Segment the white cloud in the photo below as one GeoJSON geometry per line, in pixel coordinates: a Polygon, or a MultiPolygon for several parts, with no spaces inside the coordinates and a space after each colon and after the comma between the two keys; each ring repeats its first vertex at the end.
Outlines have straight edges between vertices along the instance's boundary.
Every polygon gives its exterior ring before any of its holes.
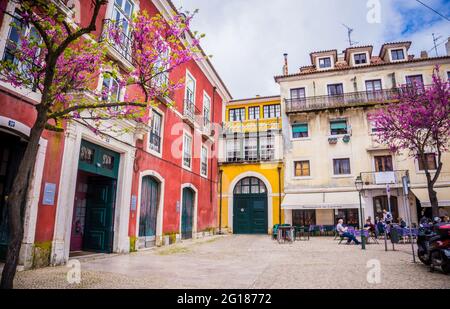
{"type": "MultiPolygon", "coordinates": [[[[381,24],[371,24],[367,22],[367,1],[355,0],[223,0],[174,0],[175,5],[191,11],[197,8],[200,10],[191,27],[207,35],[202,44],[208,54],[213,54],[212,61],[235,98],[250,97],[256,95],[270,95],[278,93],[278,87],[272,77],[281,73],[284,52],[289,53],[289,62],[290,72],[296,72],[300,66],[310,65],[309,52],[326,49],[337,49],[341,51],[348,46],[346,29],[341,25],[344,23],[354,28],[353,39],[361,45],[372,44],[375,48],[373,53],[377,53],[381,44],[386,41],[413,40],[413,52],[418,53],[422,50],[429,50],[432,46],[431,32],[437,32],[445,38],[450,34],[449,23],[443,19],[436,21],[436,15],[413,1],[381,0],[381,24]],[[413,31],[402,34],[410,22],[410,18],[418,18],[423,22],[435,22],[432,27],[421,26],[413,31]]],[[[426,3],[438,7],[442,0],[430,0],[426,3]]]]}

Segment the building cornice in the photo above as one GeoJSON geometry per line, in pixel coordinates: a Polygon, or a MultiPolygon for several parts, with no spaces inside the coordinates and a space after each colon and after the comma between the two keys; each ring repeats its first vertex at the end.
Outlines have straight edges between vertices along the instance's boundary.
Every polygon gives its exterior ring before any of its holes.
{"type": "Polygon", "coordinates": [[[297,73],[288,75],[276,76],[274,78],[277,83],[288,81],[297,80],[303,78],[308,79],[318,77],[325,77],[329,75],[334,75],[335,77],[336,73],[351,74],[350,72],[354,71],[369,72],[376,70],[381,67],[385,68],[394,67],[410,66],[412,67],[417,64],[423,65],[425,63],[429,62],[429,64],[439,63],[450,60],[450,56],[440,56],[440,57],[412,59],[407,61],[397,62],[393,63],[391,62],[375,64],[371,64],[362,66],[352,67],[336,68],[322,71],[318,71],[303,73],[297,73]]]}

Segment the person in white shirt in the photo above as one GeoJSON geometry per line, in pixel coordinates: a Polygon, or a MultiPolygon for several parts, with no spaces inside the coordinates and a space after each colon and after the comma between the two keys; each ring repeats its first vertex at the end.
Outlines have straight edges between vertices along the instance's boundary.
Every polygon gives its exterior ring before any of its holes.
{"type": "Polygon", "coordinates": [[[343,226],[343,219],[339,219],[337,224],[336,229],[340,236],[348,239],[347,244],[349,245],[352,241],[357,245],[361,244],[360,243],[353,234],[352,234],[348,232],[348,228],[343,226]]]}

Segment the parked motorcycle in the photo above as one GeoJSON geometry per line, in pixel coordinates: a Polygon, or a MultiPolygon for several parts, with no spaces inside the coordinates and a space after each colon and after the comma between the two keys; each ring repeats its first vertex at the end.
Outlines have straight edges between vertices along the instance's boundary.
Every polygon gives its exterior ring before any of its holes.
{"type": "Polygon", "coordinates": [[[421,262],[426,265],[431,267],[432,272],[436,267],[440,267],[445,274],[450,273],[450,224],[442,224],[437,220],[433,226],[429,227],[422,227],[419,229],[419,233],[417,241],[418,249],[418,256],[421,262]]]}

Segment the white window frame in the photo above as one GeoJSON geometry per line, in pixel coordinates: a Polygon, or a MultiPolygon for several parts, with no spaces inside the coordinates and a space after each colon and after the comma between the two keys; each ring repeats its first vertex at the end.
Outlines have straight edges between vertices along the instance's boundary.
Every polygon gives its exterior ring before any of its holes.
{"type": "Polygon", "coordinates": [[[190,78],[193,82],[194,87],[193,92],[193,97],[192,102],[195,106],[196,101],[196,97],[197,83],[196,79],[194,77],[188,69],[186,69],[186,76],[185,89],[184,100],[187,101],[188,85],[188,81],[190,78]]]}
{"type": "Polygon", "coordinates": [[[322,57],[318,57],[317,60],[317,68],[320,70],[325,70],[334,68],[334,57],[332,56],[324,56],[322,57]],[[326,59],[329,58],[330,60],[330,65],[331,66],[327,67],[322,68],[320,65],[320,60],[325,59],[326,59]]]}
{"type": "MultiPolygon", "coordinates": [[[[111,71],[111,69],[109,68],[102,68],[100,71],[100,75],[98,79],[97,92],[99,92],[101,94],[103,88],[103,84],[104,78],[103,73],[111,71]]],[[[126,86],[122,86],[121,88],[120,86],[120,94],[118,100],[118,102],[124,101],[126,90],[126,86]]],[[[123,78],[122,77],[119,73],[118,76],[117,76],[119,80],[123,78]]],[[[102,100],[103,99],[100,95],[100,99],[102,100]]],[[[108,100],[109,102],[109,97],[108,100]]]]}
{"type": "Polygon", "coordinates": [[[192,171],[193,161],[193,138],[192,134],[191,134],[186,131],[184,131],[183,135],[182,154],[182,167],[187,170],[190,171],[192,171]],[[186,139],[184,138],[188,137],[190,140],[191,147],[190,148],[190,166],[186,166],[185,163],[185,151],[186,145],[185,143],[186,139]]]}
{"type": "Polygon", "coordinates": [[[208,159],[209,151],[207,146],[206,145],[202,145],[201,150],[202,148],[201,152],[200,169],[200,175],[205,178],[209,177],[208,176],[208,159]],[[206,150],[206,155],[205,159],[206,163],[206,174],[202,173],[203,155],[203,150],[206,150]]]}
{"type": "Polygon", "coordinates": [[[408,60],[408,56],[407,52],[406,47],[395,47],[388,49],[389,57],[390,62],[402,62],[408,60]],[[392,52],[395,50],[403,50],[404,59],[400,59],[394,60],[392,56],[392,52]]]}
{"type": "Polygon", "coordinates": [[[290,139],[290,140],[294,142],[297,141],[307,141],[312,139],[311,135],[310,126],[309,122],[307,120],[306,122],[290,123],[289,129],[290,139]],[[296,125],[300,125],[302,124],[306,124],[308,127],[308,137],[298,138],[294,138],[293,135],[293,126],[296,125]]]}
{"type": "MultiPolygon", "coordinates": [[[[107,12],[105,16],[108,16],[110,20],[114,20],[115,17],[113,16],[115,7],[115,0],[110,0],[109,2],[108,0],[108,5],[107,12]]],[[[132,15],[139,12],[139,5],[138,1],[132,0],[128,0],[129,1],[133,4],[133,8],[132,15]]],[[[124,57],[116,51],[114,52],[119,55],[122,58],[127,60],[128,61],[132,60],[130,59],[126,59],[128,58],[124,57]]],[[[131,41],[129,47],[131,53],[131,41]]],[[[128,34],[127,32],[127,36],[131,35],[130,34],[130,30],[128,34]]],[[[122,0],[125,1],[127,1],[126,0],[122,0]]]]}
{"type": "Polygon", "coordinates": [[[296,158],[292,159],[292,169],[291,167],[292,173],[292,179],[295,180],[309,180],[313,179],[313,175],[312,162],[311,158],[307,157],[309,158],[301,157],[303,158],[296,158]],[[308,161],[309,163],[310,176],[296,176],[295,171],[295,163],[302,161],[308,161]]]}
{"type": "Polygon", "coordinates": [[[329,131],[329,137],[334,138],[338,138],[343,137],[349,135],[351,135],[351,126],[349,120],[349,118],[335,118],[333,119],[329,119],[328,129],[329,131]],[[338,121],[346,121],[347,127],[347,134],[344,134],[332,135],[331,128],[331,124],[332,122],[336,122],[338,121]]]}
{"type": "Polygon", "coordinates": [[[333,157],[331,160],[331,172],[332,178],[350,178],[354,177],[353,173],[354,173],[353,161],[351,157],[352,156],[342,156],[338,157],[333,157]],[[337,174],[339,175],[334,174],[334,160],[341,160],[344,159],[348,159],[350,164],[350,174],[337,174]]]}
{"type": "Polygon", "coordinates": [[[211,98],[204,89],[203,94],[203,100],[202,113],[204,118],[209,120],[209,124],[213,123],[212,122],[212,112],[211,114],[212,108],[212,103],[211,98]],[[209,102],[209,106],[208,110],[209,114],[208,117],[206,117],[205,112],[206,103],[207,101],[209,102]],[[208,100],[205,100],[206,99],[208,100]]]}
{"type": "MultiPolygon", "coordinates": [[[[164,136],[164,128],[165,128],[164,124],[165,118],[165,114],[160,109],[156,107],[152,107],[152,109],[151,113],[156,112],[160,115],[161,115],[161,125],[160,148],[160,152],[158,152],[150,148],[150,132],[146,135],[148,135],[147,140],[147,151],[151,154],[157,157],[162,158],[163,152],[164,146],[163,148],[164,136]]],[[[152,120],[150,119],[148,124],[151,131],[151,122],[152,120]]]]}
{"type": "Polygon", "coordinates": [[[366,52],[358,52],[352,53],[353,66],[360,66],[369,65],[370,63],[370,57],[369,52],[365,51],[366,52]],[[355,56],[358,55],[362,55],[360,54],[365,54],[366,56],[366,63],[358,64],[356,64],[356,61],[355,56]]]}
{"type": "MultiPolygon", "coordinates": [[[[28,88],[22,87],[18,88],[14,87],[8,82],[0,81],[0,85],[4,87],[9,91],[20,95],[26,97],[32,101],[39,103],[41,100],[42,94],[38,91],[32,91],[28,88]]],[[[13,19],[9,14],[4,14],[3,21],[0,32],[0,37],[5,39],[0,40],[0,48],[1,54],[2,60],[6,46],[6,37],[8,39],[11,26],[10,25],[13,19]]],[[[18,6],[17,4],[9,0],[5,11],[13,14],[18,6]]]]}

